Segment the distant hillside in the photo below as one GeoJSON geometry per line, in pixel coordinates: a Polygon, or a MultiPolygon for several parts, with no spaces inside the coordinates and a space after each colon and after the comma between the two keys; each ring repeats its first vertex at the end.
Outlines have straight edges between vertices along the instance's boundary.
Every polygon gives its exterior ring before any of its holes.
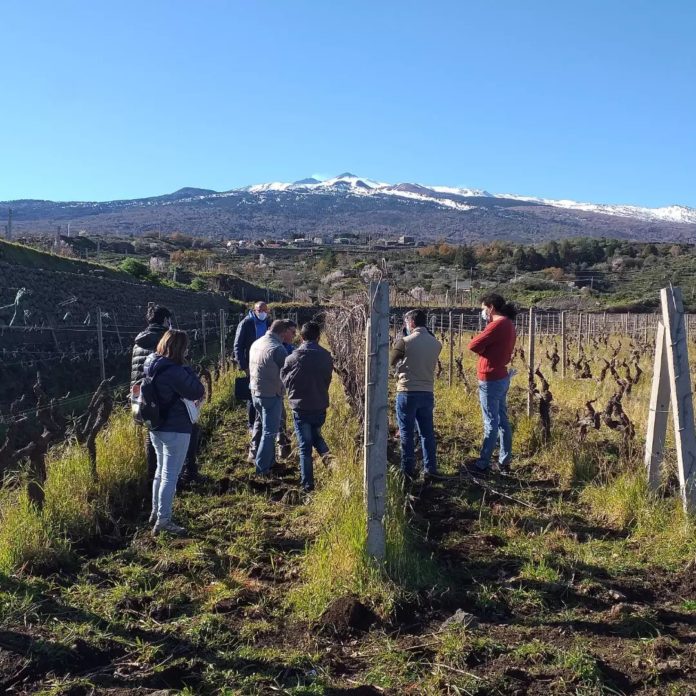
{"type": "Polygon", "coordinates": [[[325,236],[338,235],[349,231],[369,234],[374,238],[388,238],[406,234],[420,240],[446,239],[453,242],[462,242],[501,239],[528,243],[579,236],[609,237],[645,241],[696,242],[696,210],[680,205],[652,208],[521,197],[513,194],[493,194],[482,190],[404,183],[393,185],[376,182],[347,173],[326,181],[307,179],[292,183],[271,182],[220,193],[204,189],[184,188],[172,194],[142,199],[104,202],[57,202],[29,200],[0,203],[0,218],[4,218],[10,206],[13,211],[13,226],[17,234],[34,232],[53,234],[57,225],[77,231],[83,229],[90,233],[136,235],[155,230],[166,232],[180,231],[193,234],[253,239],[284,236],[294,233],[325,236]]]}

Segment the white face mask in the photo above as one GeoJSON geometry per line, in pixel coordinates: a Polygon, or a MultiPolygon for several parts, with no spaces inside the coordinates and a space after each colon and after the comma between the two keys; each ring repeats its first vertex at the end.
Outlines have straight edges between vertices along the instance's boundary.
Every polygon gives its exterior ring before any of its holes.
{"type": "Polygon", "coordinates": [[[481,317],[484,322],[488,322],[489,321],[489,317],[488,312],[485,308],[481,310],[481,317]]]}
{"type": "Polygon", "coordinates": [[[267,312],[257,312],[256,315],[259,320],[262,321],[266,320],[267,316],[268,316],[267,312]]]}

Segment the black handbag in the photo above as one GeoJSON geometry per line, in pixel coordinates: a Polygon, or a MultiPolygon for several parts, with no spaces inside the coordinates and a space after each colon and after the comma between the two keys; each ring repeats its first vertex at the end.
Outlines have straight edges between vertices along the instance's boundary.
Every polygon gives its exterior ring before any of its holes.
{"type": "Polygon", "coordinates": [[[240,402],[251,401],[252,399],[250,388],[250,381],[248,376],[244,376],[235,378],[235,386],[234,391],[235,399],[240,402]]]}

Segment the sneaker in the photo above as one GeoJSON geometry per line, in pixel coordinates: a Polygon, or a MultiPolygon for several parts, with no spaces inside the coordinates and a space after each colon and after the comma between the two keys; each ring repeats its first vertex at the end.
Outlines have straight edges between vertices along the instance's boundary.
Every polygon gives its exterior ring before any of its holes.
{"type": "Polygon", "coordinates": [[[315,489],[315,488],[314,484],[303,485],[303,489],[305,493],[312,493],[315,489]]]}
{"type": "Polygon", "coordinates": [[[509,464],[499,464],[498,467],[498,471],[501,475],[506,476],[510,476],[511,474],[511,468],[509,464]]]}
{"type": "Polygon", "coordinates": [[[177,536],[185,536],[187,532],[185,528],[180,526],[170,520],[162,523],[157,522],[153,529],[153,535],[158,535],[164,532],[177,536]]]}

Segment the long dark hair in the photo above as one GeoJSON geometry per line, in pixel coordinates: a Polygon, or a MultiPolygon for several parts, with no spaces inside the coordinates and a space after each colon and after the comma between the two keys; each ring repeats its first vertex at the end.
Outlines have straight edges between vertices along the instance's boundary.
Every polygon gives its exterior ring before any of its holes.
{"type": "Polygon", "coordinates": [[[517,314],[517,309],[515,305],[506,301],[502,296],[496,293],[491,293],[481,297],[480,302],[488,307],[492,307],[500,314],[512,320],[514,320],[517,314]]]}

